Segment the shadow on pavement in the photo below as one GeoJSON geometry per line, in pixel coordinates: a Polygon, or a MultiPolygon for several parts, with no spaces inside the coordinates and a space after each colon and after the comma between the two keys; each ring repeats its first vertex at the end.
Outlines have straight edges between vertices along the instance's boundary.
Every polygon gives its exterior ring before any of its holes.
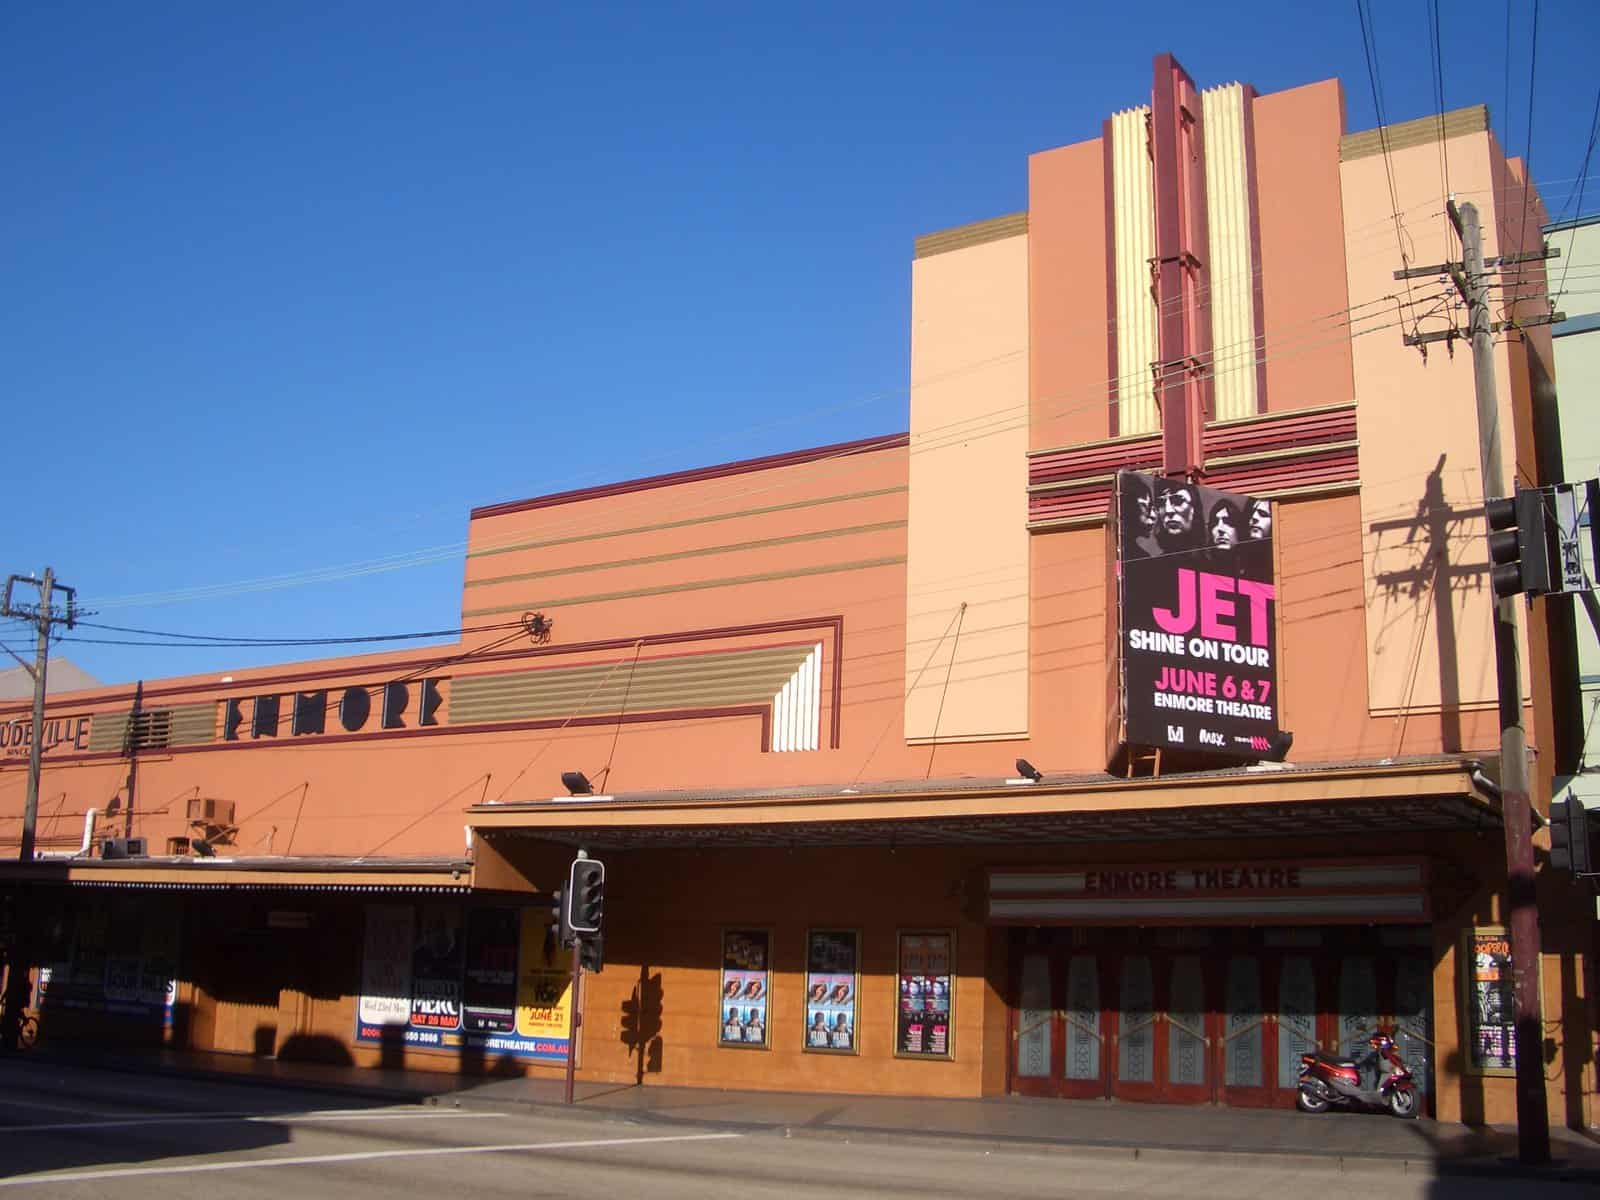
{"type": "Polygon", "coordinates": [[[13,1178],[31,1173],[142,1166],[203,1155],[236,1155],[290,1144],[293,1130],[273,1120],[321,1108],[366,1109],[391,1103],[378,1097],[339,1097],[260,1087],[245,1080],[198,1083],[178,1077],[107,1072],[89,1058],[78,1064],[61,1055],[21,1055],[0,1056],[0,1178],[13,1178]]]}

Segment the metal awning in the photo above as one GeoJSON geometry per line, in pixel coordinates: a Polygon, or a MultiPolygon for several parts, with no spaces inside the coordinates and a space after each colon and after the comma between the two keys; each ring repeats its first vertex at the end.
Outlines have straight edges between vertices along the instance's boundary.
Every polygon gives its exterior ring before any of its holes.
{"type": "Polygon", "coordinates": [[[424,857],[388,858],[321,856],[266,856],[197,858],[167,856],[123,859],[64,858],[0,864],[0,883],[182,890],[258,890],[387,893],[469,893],[472,863],[464,858],[424,857]]]}
{"type": "Polygon", "coordinates": [[[1041,780],[949,779],[763,789],[635,793],[481,804],[466,810],[476,835],[487,838],[531,838],[600,851],[648,848],[882,846],[1137,842],[1158,840],[1342,836],[1384,828],[1397,832],[1448,832],[1500,828],[1498,801],[1474,783],[1475,762],[1456,758],[1417,758],[1315,765],[1275,764],[1127,780],[1103,774],[1045,777],[1041,780]]]}

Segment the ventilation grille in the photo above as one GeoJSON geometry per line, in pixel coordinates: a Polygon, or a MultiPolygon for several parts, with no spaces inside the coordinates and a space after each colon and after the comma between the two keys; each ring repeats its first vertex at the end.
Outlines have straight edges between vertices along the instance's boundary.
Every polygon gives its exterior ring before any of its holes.
{"type": "Polygon", "coordinates": [[[647,711],[659,711],[770,702],[812,652],[813,645],[756,648],[637,662],[592,663],[579,666],[456,679],[452,684],[450,724],[647,711]]]}
{"type": "Polygon", "coordinates": [[[91,725],[89,748],[91,752],[126,753],[208,743],[215,739],[216,704],[209,702],[168,708],[142,709],[135,718],[133,712],[95,714],[91,725]]]}

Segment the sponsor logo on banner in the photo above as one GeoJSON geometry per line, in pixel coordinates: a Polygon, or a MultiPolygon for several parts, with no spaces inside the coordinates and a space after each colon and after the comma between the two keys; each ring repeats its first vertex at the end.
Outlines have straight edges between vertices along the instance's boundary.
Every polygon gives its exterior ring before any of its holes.
{"type": "Polygon", "coordinates": [[[1119,656],[1125,744],[1192,751],[1245,760],[1282,758],[1288,743],[1278,723],[1276,605],[1272,544],[1274,512],[1268,501],[1138,472],[1118,472],[1115,520],[1120,587],[1119,656]]]}

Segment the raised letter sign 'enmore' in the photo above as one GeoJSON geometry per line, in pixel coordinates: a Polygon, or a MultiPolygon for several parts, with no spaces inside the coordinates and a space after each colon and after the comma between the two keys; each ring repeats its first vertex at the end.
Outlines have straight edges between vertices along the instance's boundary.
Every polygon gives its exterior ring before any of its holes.
{"type": "Polygon", "coordinates": [[[1113,518],[1117,532],[1120,610],[1120,682],[1125,741],[1130,745],[1178,749],[1251,760],[1282,758],[1287,740],[1279,735],[1272,538],[1273,512],[1269,502],[1148,474],[1120,471],[1113,518]]]}

